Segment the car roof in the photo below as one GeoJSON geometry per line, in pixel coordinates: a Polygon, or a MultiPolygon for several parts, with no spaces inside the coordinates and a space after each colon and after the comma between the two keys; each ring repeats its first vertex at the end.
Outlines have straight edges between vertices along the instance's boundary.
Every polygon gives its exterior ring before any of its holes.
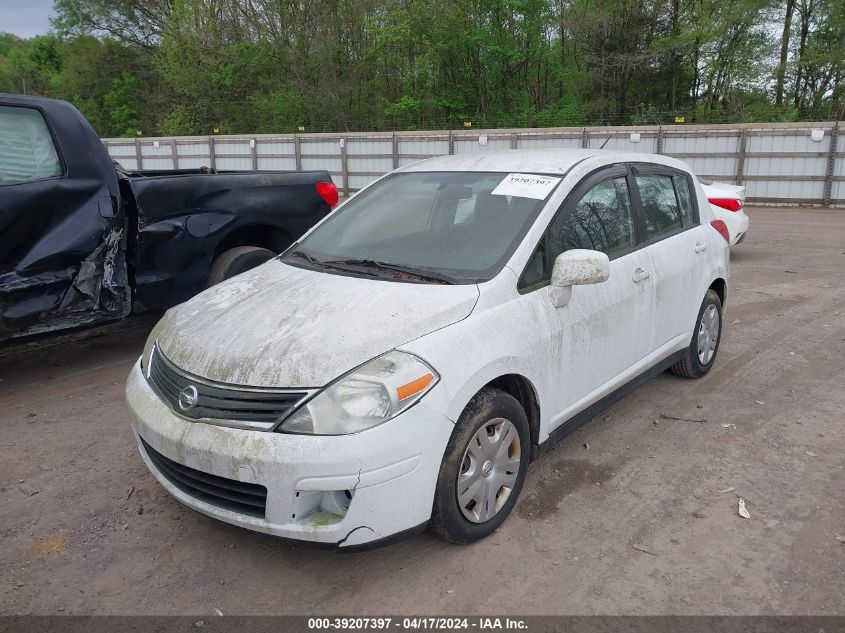
{"type": "Polygon", "coordinates": [[[436,171],[520,172],[551,174],[565,174],[577,164],[594,157],[601,157],[608,162],[650,162],[666,164],[666,157],[653,154],[594,149],[577,149],[562,148],[558,149],[503,150],[443,156],[426,159],[407,165],[396,171],[403,172],[413,172],[436,171]]]}

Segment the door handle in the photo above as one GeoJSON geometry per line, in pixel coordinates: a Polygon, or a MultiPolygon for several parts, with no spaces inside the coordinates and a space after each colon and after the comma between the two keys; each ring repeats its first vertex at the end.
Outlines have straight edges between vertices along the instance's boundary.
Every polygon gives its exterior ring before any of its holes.
{"type": "Polygon", "coordinates": [[[632,276],[632,280],[637,283],[646,279],[650,276],[650,272],[638,267],[634,272],[632,276]]]}
{"type": "Polygon", "coordinates": [[[697,242],[695,245],[695,253],[699,253],[703,252],[707,250],[707,243],[697,242]]]}

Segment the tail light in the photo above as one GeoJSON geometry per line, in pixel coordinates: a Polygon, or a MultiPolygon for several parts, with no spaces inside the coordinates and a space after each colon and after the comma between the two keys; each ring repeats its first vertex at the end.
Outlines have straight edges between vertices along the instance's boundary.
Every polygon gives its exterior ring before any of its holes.
{"type": "Polygon", "coordinates": [[[339,199],[339,195],[337,187],[331,182],[316,182],[316,189],[318,194],[330,207],[334,208],[337,204],[339,199]]]}
{"type": "Polygon", "coordinates": [[[743,209],[743,204],[741,200],[732,198],[709,198],[708,200],[711,204],[732,212],[737,212],[743,209]]]}
{"type": "Polygon", "coordinates": [[[710,224],[725,240],[728,243],[730,243],[730,236],[728,228],[726,224],[723,220],[713,220],[710,224]]]}

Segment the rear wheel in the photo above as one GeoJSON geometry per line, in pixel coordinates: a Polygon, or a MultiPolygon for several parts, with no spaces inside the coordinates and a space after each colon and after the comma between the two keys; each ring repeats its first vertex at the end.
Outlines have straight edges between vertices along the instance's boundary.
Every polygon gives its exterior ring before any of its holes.
{"type": "Polygon", "coordinates": [[[266,262],[276,256],[274,252],[264,248],[249,246],[238,246],[225,251],[215,258],[210,269],[207,282],[208,288],[234,276],[240,274],[266,262]]]}
{"type": "Polygon", "coordinates": [[[722,333],[722,306],[720,298],[714,290],[710,289],[706,294],[698,315],[691,342],[683,358],[671,367],[671,371],[677,375],[688,378],[698,378],[709,372],[715,361],[722,333]]]}
{"type": "Polygon", "coordinates": [[[530,454],[530,435],[527,416],[517,400],[499,389],[487,388],[476,395],[464,411],[455,427],[446,450],[438,478],[431,523],[432,528],[445,540],[455,543],[468,543],[486,537],[503,523],[515,504],[524,483],[530,454]]]}

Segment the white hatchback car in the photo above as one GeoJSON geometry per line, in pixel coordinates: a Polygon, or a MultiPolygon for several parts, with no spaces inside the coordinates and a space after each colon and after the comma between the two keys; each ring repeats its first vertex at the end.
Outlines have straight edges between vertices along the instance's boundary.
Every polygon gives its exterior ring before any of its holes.
{"type": "Polygon", "coordinates": [[[503,523],[517,501],[531,458],[647,379],[668,368],[684,377],[700,377],[711,369],[718,350],[730,270],[725,226],[714,218],[700,184],[684,163],[664,156],[588,150],[551,150],[440,157],[405,166],[374,182],[342,205],[279,258],[212,288],[168,312],[156,326],[128,380],[126,394],[141,455],[159,482],[185,505],[220,520],[270,534],[345,547],[364,545],[411,533],[428,525],[449,541],[466,543],[486,536],[503,523]]]}

